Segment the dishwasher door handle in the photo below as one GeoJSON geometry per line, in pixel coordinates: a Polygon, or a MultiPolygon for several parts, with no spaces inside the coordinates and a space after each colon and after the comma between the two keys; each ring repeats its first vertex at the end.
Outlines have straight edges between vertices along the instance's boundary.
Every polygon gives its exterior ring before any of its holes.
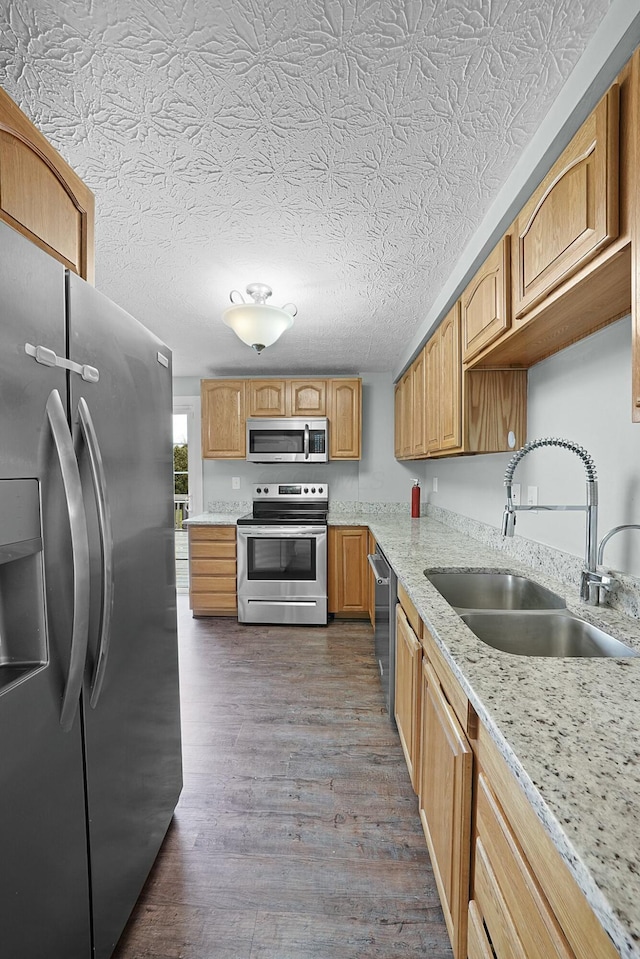
{"type": "Polygon", "coordinates": [[[381,585],[385,586],[389,585],[390,580],[389,573],[389,569],[387,565],[377,553],[373,554],[368,554],[367,558],[375,576],[377,585],[381,585]]]}

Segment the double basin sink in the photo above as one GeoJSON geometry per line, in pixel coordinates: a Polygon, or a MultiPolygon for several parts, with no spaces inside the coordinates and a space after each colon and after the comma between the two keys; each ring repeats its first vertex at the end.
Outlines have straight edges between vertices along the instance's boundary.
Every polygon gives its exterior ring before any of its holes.
{"type": "Polygon", "coordinates": [[[502,651],[526,656],[563,657],[631,657],[639,655],[636,651],[568,610],[564,599],[553,592],[525,577],[505,572],[487,572],[465,571],[440,572],[424,570],[425,576],[455,610],[475,635],[486,644],[502,651]]]}

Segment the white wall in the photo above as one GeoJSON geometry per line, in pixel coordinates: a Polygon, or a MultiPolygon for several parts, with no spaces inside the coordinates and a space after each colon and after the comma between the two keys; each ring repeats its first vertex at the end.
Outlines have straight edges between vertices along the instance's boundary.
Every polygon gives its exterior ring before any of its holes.
{"type": "MultiPolygon", "coordinates": [[[[215,501],[233,502],[251,500],[253,486],[261,482],[293,482],[309,479],[312,471],[314,480],[325,482],[330,485],[330,496],[333,501],[352,502],[406,502],[409,510],[411,480],[414,476],[423,479],[425,472],[424,463],[400,464],[394,459],[394,431],[393,384],[391,373],[383,374],[363,374],[363,416],[362,459],[358,462],[331,462],[319,466],[285,465],[266,465],[234,461],[206,460],[203,464],[204,504],[215,501]],[[232,477],[240,477],[240,490],[232,489],[232,477]]],[[[174,397],[187,396],[199,393],[200,385],[198,380],[193,378],[175,378],[174,383],[174,397]]]]}
{"type": "MultiPolygon", "coordinates": [[[[531,368],[529,372],[527,440],[551,435],[571,439],[586,449],[596,462],[599,484],[599,537],[614,525],[640,521],[640,426],[631,423],[631,320],[629,316],[531,368]]],[[[427,462],[428,501],[499,528],[504,504],[503,477],[511,454],[496,454],[427,462]],[[432,491],[432,477],[438,477],[438,493],[432,491]]],[[[528,485],[538,486],[539,502],[583,504],[586,492],[584,467],[578,457],[565,450],[541,449],[530,454],[518,465],[513,482],[521,482],[524,503],[528,485]]],[[[581,557],[584,553],[585,527],[584,513],[541,512],[534,514],[518,513],[516,533],[581,557]]],[[[640,530],[617,534],[606,547],[605,564],[640,576],[640,530]]]]}

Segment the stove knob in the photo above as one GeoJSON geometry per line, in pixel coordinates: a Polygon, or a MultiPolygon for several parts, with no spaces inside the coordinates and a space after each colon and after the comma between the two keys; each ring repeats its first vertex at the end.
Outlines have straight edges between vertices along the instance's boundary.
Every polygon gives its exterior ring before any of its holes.
{"type": "Polygon", "coordinates": [[[269,489],[268,488],[264,488],[264,493],[267,494],[269,493],[269,489]]]}
{"type": "Polygon", "coordinates": [[[311,492],[312,494],[316,492],[316,488],[314,487],[312,487],[311,492]]]}
{"type": "Polygon", "coordinates": [[[309,491],[309,490],[306,486],[303,491],[306,495],[309,491]]]}
{"type": "Polygon", "coordinates": [[[321,495],[324,491],[322,487],[319,487],[318,491],[321,495]]]}
{"type": "Polygon", "coordinates": [[[256,490],[256,493],[259,494],[262,492],[261,488],[258,487],[256,490]]]}

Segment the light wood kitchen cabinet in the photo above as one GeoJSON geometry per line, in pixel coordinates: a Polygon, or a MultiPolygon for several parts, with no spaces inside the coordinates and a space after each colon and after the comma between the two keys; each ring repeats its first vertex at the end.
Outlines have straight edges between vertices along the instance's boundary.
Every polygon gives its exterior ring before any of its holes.
{"type": "Polygon", "coordinates": [[[405,759],[414,791],[418,792],[418,776],[419,762],[422,649],[420,641],[410,624],[402,605],[398,603],[396,607],[396,653],[395,676],[395,719],[405,759]]]}
{"type": "Polygon", "coordinates": [[[288,385],[288,398],[287,415],[298,416],[323,417],[327,415],[327,380],[289,380],[288,385]]]}
{"type": "Polygon", "coordinates": [[[222,380],[202,380],[201,385],[202,446],[202,458],[241,459],[246,458],[246,380],[222,380]]]}
{"type": "Polygon", "coordinates": [[[510,295],[510,238],[507,234],[498,244],[468,285],[461,299],[463,361],[468,361],[501,336],[509,327],[511,322],[510,295]]]}
{"type": "Polygon", "coordinates": [[[495,959],[612,959],[619,955],[542,825],[528,800],[483,724],[479,722],[474,749],[476,761],[473,844],[474,850],[469,913],[469,959],[484,955],[481,950],[490,941],[495,959]]]}
{"type": "Polygon", "coordinates": [[[412,405],[411,428],[411,450],[413,458],[423,458],[427,452],[427,434],[426,417],[427,409],[426,405],[427,395],[426,362],[426,351],[423,349],[413,363],[411,367],[411,389],[412,405]]]}
{"type": "Polygon", "coordinates": [[[430,454],[440,453],[445,450],[462,449],[462,423],[461,406],[462,402],[460,340],[460,305],[458,301],[447,315],[441,325],[428,342],[425,348],[427,357],[427,447],[430,454]]]}
{"type": "MultiPolygon", "coordinates": [[[[639,197],[636,154],[638,138],[639,65],[639,50],[550,170],[507,232],[511,233],[512,323],[506,332],[470,360],[467,367],[480,368],[514,366],[529,367],[628,314],[632,310],[633,260],[637,253],[639,197]]],[[[633,418],[640,420],[640,405],[633,418]]]]}
{"type": "Polygon", "coordinates": [[[442,399],[440,387],[440,337],[437,330],[424,347],[425,355],[426,407],[425,421],[426,435],[426,447],[429,454],[439,451],[440,447],[441,427],[440,412],[442,399]]]}
{"type": "MultiPolygon", "coordinates": [[[[513,433],[516,448],[526,441],[527,370],[510,369],[500,370],[462,370],[460,350],[460,304],[457,303],[425,346],[426,416],[426,444],[428,457],[508,451],[513,448],[509,443],[509,434],[513,433]]],[[[417,458],[410,453],[406,438],[411,426],[410,399],[403,384],[410,371],[400,381],[400,397],[396,394],[396,429],[400,428],[401,438],[396,437],[396,449],[403,448],[404,452],[398,459],[417,458]]]]}
{"type": "Polygon", "coordinates": [[[296,416],[327,416],[329,423],[329,459],[361,459],[362,408],[361,378],[330,379],[214,379],[201,381],[202,411],[202,458],[246,459],[246,420],[248,416],[265,417],[296,416]]]}
{"type": "Polygon", "coordinates": [[[401,459],[411,458],[412,452],[413,424],[412,408],[413,398],[413,382],[411,368],[403,376],[395,388],[395,407],[394,426],[395,432],[394,447],[396,458],[401,459]]]}
{"type": "Polygon", "coordinates": [[[0,218],[78,275],[94,283],[94,195],[4,91],[0,89],[0,218]]]}
{"type": "Polygon", "coordinates": [[[189,551],[189,585],[190,607],[194,617],[219,615],[228,616],[236,615],[237,609],[236,562],[236,526],[188,525],[189,551]]]}
{"type": "Polygon", "coordinates": [[[618,235],[619,86],[614,84],[581,128],[519,214],[514,229],[516,277],[514,313],[519,318],[562,282],[578,270],[618,235]]]}
{"type": "Polygon", "coordinates": [[[292,380],[291,379],[252,379],[247,381],[249,416],[256,417],[308,416],[319,417],[326,417],[327,380],[292,380]]]}
{"type": "Polygon", "coordinates": [[[465,959],[467,946],[467,919],[469,894],[470,847],[473,755],[467,738],[455,713],[445,695],[434,669],[425,655],[422,666],[419,797],[420,816],[428,847],[449,935],[455,959],[465,959]]]}
{"type": "Polygon", "coordinates": [[[361,618],[369,616],[370,590],[369,564],[367,559],[368,527],[337,527],[329,526],[328,531],[328,611],[339,616],[361,618]]]}
{"type": "Polygon", "coordinates": [[[274,379],[252,379],[247,382],[249,417],[281,417],[287,415],[287,381],[274,379]]]}
{"type": "Polygon", "coordinates": [[[330,459],[348,460],[361,458],[362,413],[361,378],[348,379],[332,379],[328,381],[329,395],[328,406],[330,459]]]}

